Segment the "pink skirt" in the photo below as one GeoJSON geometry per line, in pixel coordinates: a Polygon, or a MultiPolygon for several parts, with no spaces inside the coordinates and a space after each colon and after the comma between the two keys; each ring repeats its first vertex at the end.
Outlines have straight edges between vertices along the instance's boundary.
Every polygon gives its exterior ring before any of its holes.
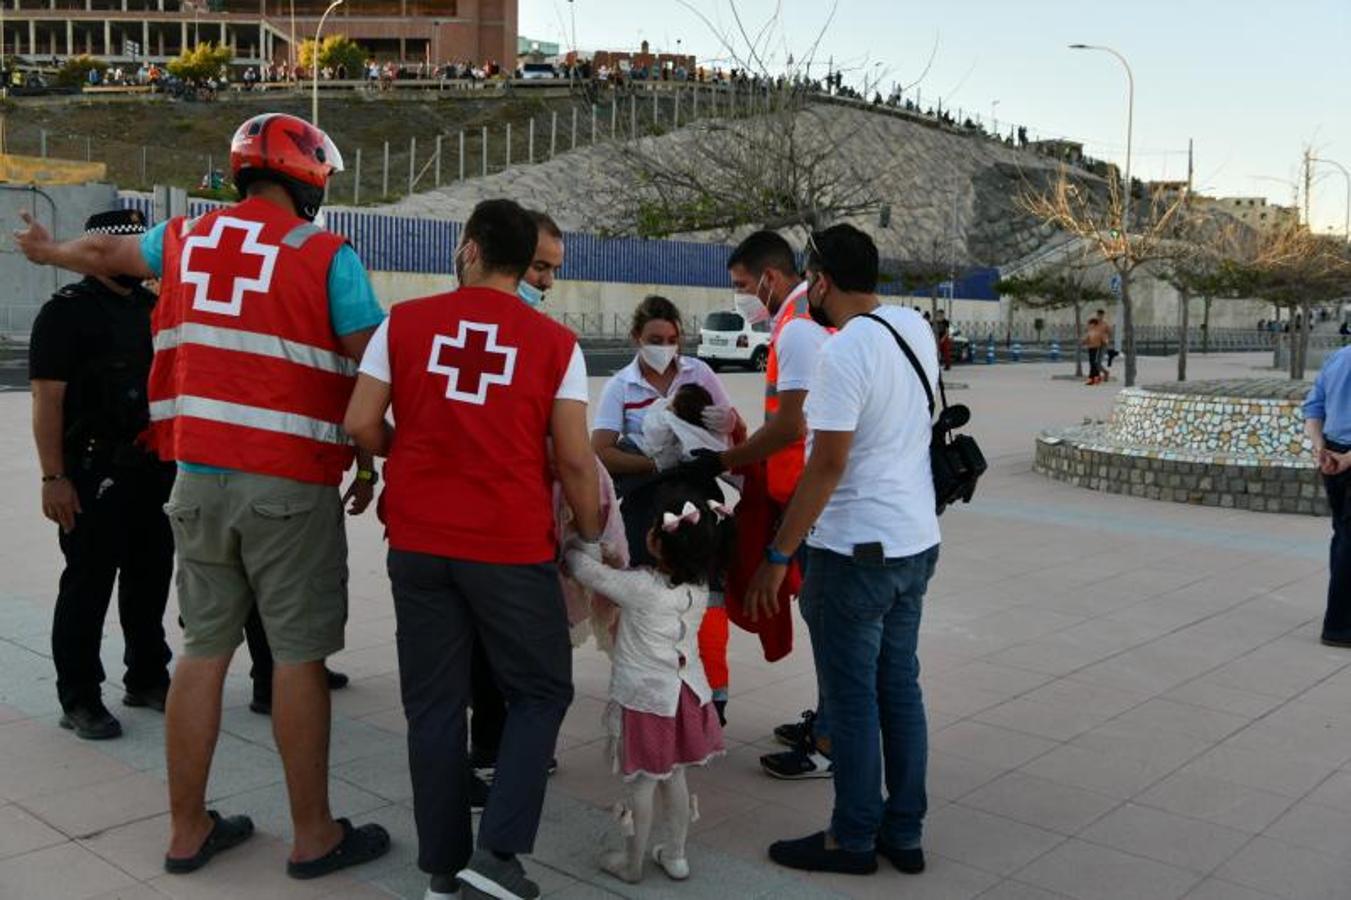
{"type": "Polygon", "coordinates": [[[662,779],[670,777],[678,768],[704,765],[712,758],[724,753],[724,741],[716,709],[711,702],[701,706],[697,697],[688,685],[683,684],[676,714],[671,717],[621,708],[619,731],[614,742],[618,752],[618,766],[626,781],[642,776],[662,779]]]}

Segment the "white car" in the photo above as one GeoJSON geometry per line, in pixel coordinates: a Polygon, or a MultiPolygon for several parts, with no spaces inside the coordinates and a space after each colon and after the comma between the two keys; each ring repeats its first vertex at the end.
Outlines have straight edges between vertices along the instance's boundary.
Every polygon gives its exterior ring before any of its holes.
{"type": "Polygon", "coordinates": [[[708,314],[701,330],[697,356],[715,370],[725,365],[737,365],[760,371],[766,369],[769,353],[770,325],[768,321],[749,326],[742,315],[735,311],[719,311],[708,314]]]}

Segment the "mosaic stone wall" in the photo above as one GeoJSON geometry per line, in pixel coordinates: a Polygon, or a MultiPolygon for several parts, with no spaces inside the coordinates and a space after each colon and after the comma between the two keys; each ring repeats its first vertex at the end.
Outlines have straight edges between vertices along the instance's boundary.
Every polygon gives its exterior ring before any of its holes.
{"type": "Polygon", "coordinates": [[[1111,421],[1045,432],[1037,438],[1036,468],[1048,476],[1091,489],[1170,501],[1258,511],[1328,515],[1321,482],[1303,432],[1302,402],[1310,384],[1270,379],[1248,380],[1203,382],[1125,389],[1118,396],[1111,421]]]}

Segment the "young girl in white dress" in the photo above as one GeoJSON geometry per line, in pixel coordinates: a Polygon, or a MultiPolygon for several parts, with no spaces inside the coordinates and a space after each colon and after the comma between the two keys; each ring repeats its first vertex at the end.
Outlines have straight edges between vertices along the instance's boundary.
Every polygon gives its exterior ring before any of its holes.
{"type": "Polygon", "coordinates": [[[585,586],[612,599],[620,608],[606,718],[613,760],[626,785],[626,800],[621,812],[626,848],[602,855],[600,865],[607,872],[631,884],[641,880],[655,813],[655,796],[660,793],[668,831],[667,842],[652,847],[652,857],[672,879],[682,880],[690,876],[685,847],[692,806],[684,769],[703,765],[725,750],[718,716],[700,659],[697,636],[708,600],[707,579],[722,555],[731,524],[726,510],[720,505],[680,493],[664,499],[646,541],[656,567],[621,571],[607,567],[575,546],[567,553],[567,563],[574,577],[585,586]]]}

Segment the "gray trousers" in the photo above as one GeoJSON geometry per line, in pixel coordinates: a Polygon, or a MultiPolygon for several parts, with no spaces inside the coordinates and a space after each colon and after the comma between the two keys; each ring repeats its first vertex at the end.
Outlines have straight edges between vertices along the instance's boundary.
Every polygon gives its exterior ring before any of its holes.
{"type": "Polygon", "coordinates": [[[571,652],[565,607],[555,564],[494,565],[390,549],[388,567],[395,604],[401,689],[408,726],[408,745],[419,846],[418,866],[430,874],[455,874],[467,864],[473,849],[468,787],[466,708],[470,698],[472,650],[480,642],[494,678],[506,699],[507,712],[493,786],[480,823],[478,847],[501,853],[529,853],[533,849],[545,797],[548,767],[564,715],[573,698],[571,652]]]}

